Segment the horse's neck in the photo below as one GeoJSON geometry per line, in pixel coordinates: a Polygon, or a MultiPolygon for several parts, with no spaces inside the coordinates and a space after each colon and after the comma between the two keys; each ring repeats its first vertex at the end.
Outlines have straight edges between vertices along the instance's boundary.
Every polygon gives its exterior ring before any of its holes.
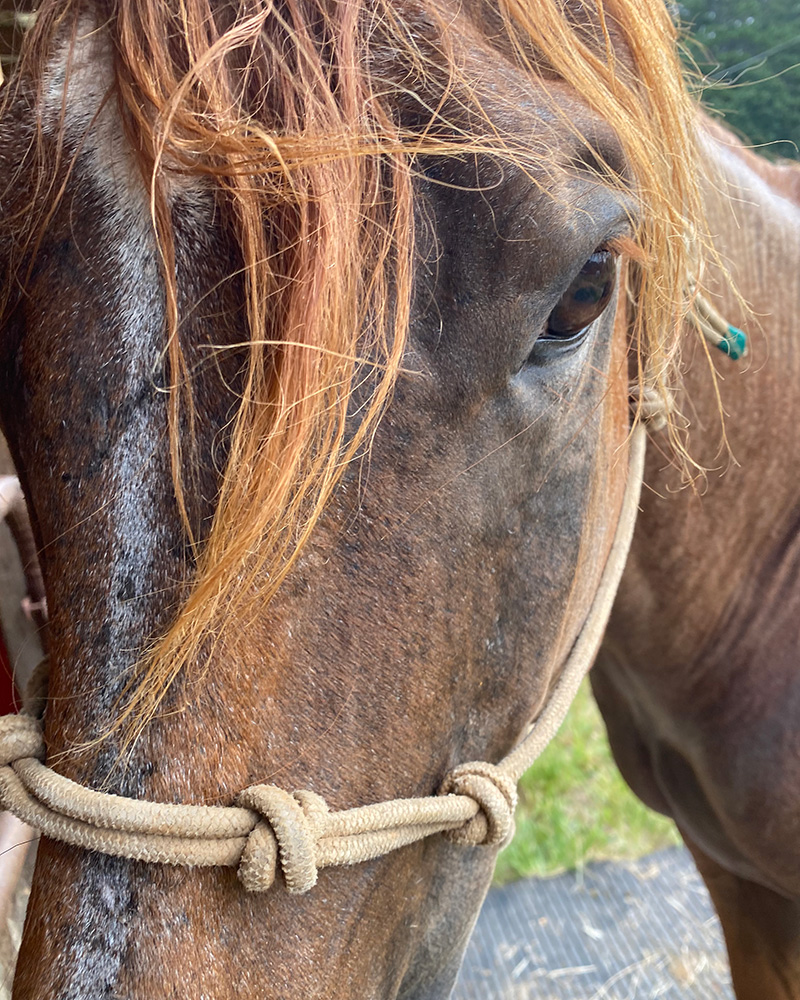
{"type": "Polygon", "coordinates": [[[800,163],[787,162],[779,163],[771,162],[744,145],[742,141],[715,119],[702,114],[701,119],[702,130],[713,142],[718,149],[726,151],[741,162],[753,174],[765,182],[774,194],[786,198],[800,207],[800,163]]]}
{"type": "MultiPolygon", "coordinates": [[[[682,474],[665,467],[664,451],[655,440],[649,451],[646,480],[654,493],[646,497],[618,607],[616,636],[636,626],[640,597],[649,587],[658,610],[658,630],[666,650],[661,659],[649,647],[650,638],[639,634],[635,663],[656,691],[659,704],[681,695],[664,664],[699,664],[719,672],[717,651],[727,641],[724,632],[730,609],[739,607],[750,582],[768,559],[783,567],[798,525],[797,514],[800,496],[795,469],[800,465],[800,349],[796,319],[800,302],[800,208],[770,184],[775,167],[762,163],[714,125],[703,135],[709,176],[706,188],[707,213],[716,253],[742,299],[738,298],[718,263],[710,260],[701,280],[705,292],[726,320],[748,332],[748,357],[738,362],[705,345],[697,334],[687,329],[683,360],[684,376],[676,404],[688,423],[688,452],[707,475],[698,479],[695,490],[682,490],[682,474]]],[[[744,606],[737,623],[749,622],[752,612],[744,606]]]]}
{"type": "MultiPolygon", "coordinates": [[[[708,178],[705,195],[709,226],[718,260],[711,263],[702,281],[727,319],[749,333],[750,354],[746,364],[731,363],[721,356],[714,359],[722,385],[723,402],[737,409],[728,413],[731,428],[751,426],[754,403],[774,427],[779,412],[800,416],[800,346],[797,342],[795,318],[800,297],[800,167],[774,165],[746,148],[716,122],[703,121],[708,178]],[[737,411],[748,405],[750,421],[737,420],[737,411]],[[730,281],[721,272],[719,264],[729,271],[730,281]]],[[[688,373],[687,387],[694,400],[709,399],[717,406],[716,395],[704,365],[688,373]]]]}

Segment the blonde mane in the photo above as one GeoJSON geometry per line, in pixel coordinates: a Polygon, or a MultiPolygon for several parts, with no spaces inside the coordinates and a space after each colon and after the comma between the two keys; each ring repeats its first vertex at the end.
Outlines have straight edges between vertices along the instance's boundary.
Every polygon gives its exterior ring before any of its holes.
{"type": "MultiPolygon", "coordinates": [[[[533,171],[546,154],[523,136],[501,134],[485,113],[452,35],[460,19],[525,73],[563,79],[612,127],[622,144],[638,197],[638,308],[633,322],[642,378],[663,387],[675,369],[688,274],[695,266],[686,234],[703,234],[693,110],[681,76],[674,29],[663,0],[465,0],[463,5],[447,0],[241,0],[108,0],[91,5],[96,23],[113,38],[115,97],[148,186],[166,288],[172,463],[176,494],[198,560],[190,591],[168,632],[151,644],[128,687],[118,719],[140,733],[179,674],[204,662],[229,628],[249,616],[254,592],[262,606],[274,595],[297,558],[348,462],[367,448],[399,373],[408,330],[414,267],[413,184],[417,158],[472,153],[492,155],[533,171]],[[181,473],[191,449],[192,383],[182,349],[168,183],[178,172],[214,187],[220,216],[235,234],[244,279],[249,360],[212,527],[205,538],[191,538],[181,473]],[[415,126],[398,109],[403,102],[414,109],[415,126]],[[619,58],[619,39],[631,54],[631,65],[619,58]]],[[[86,16],[86,0],[44,0],[17,76],[37,93],[52,48],[86,16]]]]}

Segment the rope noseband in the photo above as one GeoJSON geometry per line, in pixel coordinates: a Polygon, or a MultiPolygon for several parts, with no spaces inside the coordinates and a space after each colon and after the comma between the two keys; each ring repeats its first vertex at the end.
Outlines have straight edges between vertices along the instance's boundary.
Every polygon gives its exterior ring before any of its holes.
{"type": "Polygon", "coordinates": [[[646,429],[641,422],[631,434],[628,477],[616,534],[591,609],[544,710],[519,745],[497,765],[481,761],[460,765],[448,773],[437,796],[394,800],[333,812],[322,797],[306,789],[290,793],[273,785],[255,785],[243,790],[230,807],[154,803],[96,791],[78,784],[46,767],[42,725],[35,705],[27,705],[22,714],[0,717],[0,805],[50,838],[114,856],[173,865],[236,867],[243,886],[250,891],[269,890],[280,867],[290,893],[306,893],[316,882],[318,869],[370,860],[439,832],[464,845],[500,845],[512,835],[517,782],[555,735],[599,647],[630,548],[643,478],[646,429]]]}

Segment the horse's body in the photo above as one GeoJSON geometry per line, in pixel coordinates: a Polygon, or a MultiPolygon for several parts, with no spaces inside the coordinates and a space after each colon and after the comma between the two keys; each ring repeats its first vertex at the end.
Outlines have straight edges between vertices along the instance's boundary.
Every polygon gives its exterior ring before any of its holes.
{"type": "Polygon", "coordinates": [[[707,154],[713,171],[706,198],[716,245],[753,313],[749,317],[710,273],[706,278],[726,316],[751,330],[751,353],[744,362],[717,361],[727,437],[735,463],[719,451],[718,411],[705,360],[698,347],[687,357],[684,384],[675,402],[691,423],[690,452],[710,471],[699,490],[674,491],[679,484],[656,441],[651,442],[645,494],[631,554],[602,653],[592,672],[593,686],[606,720],[616,758],[630,785],[647,804],[674,817],[705,878],[725,929],[737,997],[789,1000],[800,996],[800,593],[798,586],[798,512],[800,508],[800,352],[797,334],[800,299],[800,209],[797,197],[800,169],[771,165],[748,151],[717,125],[708,125],[707,154]]]}

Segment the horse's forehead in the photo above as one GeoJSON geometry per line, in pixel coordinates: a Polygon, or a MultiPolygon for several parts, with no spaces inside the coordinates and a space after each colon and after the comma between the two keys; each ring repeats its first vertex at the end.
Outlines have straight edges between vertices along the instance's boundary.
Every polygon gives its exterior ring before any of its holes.
{"type": "MultiPolygon", "coordinates": [[[[461,80],[469,82],[466,92],[458,85],[453,96],[455,105],[474,119],[475,105],[499,134],[528,148],[545,170],[576,161],[576,136],[582,136],[585,149],[599,149],[605,162],[621,175],[626,173],[621,143],[601,114],[591,110],[586,100],[554,75],[539,76],[518,67],[511,53],[500,52],[471,19],[461,14],[452,20],[461,80]]],[[[83,16],[73,39],[65,38],[50,59],[41,94],[40,119],[45,131],[57,132],[63,127],[69,137],[93,158],[100,186],[131,203],[142,199],[141,177],[115,109],[115,102],[108,99],[114,82],[114,54],[109,35],[83,16]]],[[[167,172],[164,179],[177,195],[197,188],[196,181],[185,182],[181,175],[167,172]]],[[[611,40],[622,62],[630,62],[629,50],[612,33],[611,40]]],[[[445,117],[459,128],[459,114],[445,111],[445,117]]]]}
{"type": "MultiPolygon", "coordinates": [[[[97,28],[89,15],[85,14],[79,19],[74,38],[64,37],[51,55],[44,73],[38,112],[44,134],[59,142],[62,133],[68,148],[80,152],[82,166],[107,206],[125,206],[126,210],[145,221],[150,213],[149,196],[142,179],[142,172],[123,125],[113,91],[115,81],[114,48],[109,33],[97,28]]],[[[175,171],[163,171],[160,180],[172,196],[194,194],[193,205],[203,200],[208,187],[175,171]]],[[[126,230],[132,219],[121,220],[126,230]]]]}
{"type": "MultiPolygon", "coordinates": [[[[502,23],[486,23],[486,17],[468,9],[471,4],[464,4],[448,26],[452,36],[455,63],[460,67],[460,78],[467,83],[464,92],[456,95],[462,107],[471,108],[474,101],[504,136],[535,145],[535,153],[544,159],[547,151],[558,162],[560,149],[566,149],[571,159],[576,132],[580,133],[589,147],[601,146],[613,155],[605,161],[613,168],[624,167],[621,143],[602,114],[591,109],[591,102],[562,80],[533,50],[527,53],[528,66],[524,67],[502,23]]],[[[601,24],[593,4],[565,4],[564,15],[572,24],[576,37],[565,44],[581,41],[597,53],[601,62],[612,54],[617,71],[632,78],[636,75],[635,59],[619,25],[611,22],[601,24]]],[[[493,10],[489,19],[497,16],[493,10]]]]}

